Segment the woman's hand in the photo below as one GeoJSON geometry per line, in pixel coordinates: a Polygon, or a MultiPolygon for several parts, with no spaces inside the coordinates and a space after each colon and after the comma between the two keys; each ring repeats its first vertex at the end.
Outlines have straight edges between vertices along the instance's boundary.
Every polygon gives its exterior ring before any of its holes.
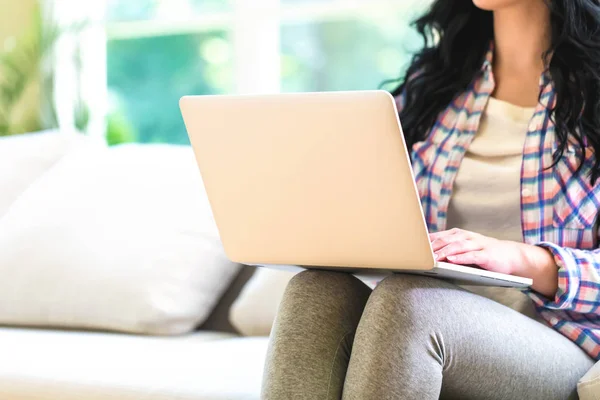
{"type": "Polygon", "coordinates": [[[518,242],[500,240],[484,236],[476,233],[458,229],[454,229],[446,231],[430,234],[430,238],[437,261],[447,261],[451,263],[463,265],[475,265],[490,271],[530,278],[534,280],[533,289],[549,298],[554,298],[558,287],[558,269],[551,253],[542,247],[530,245],[518,242]]]}

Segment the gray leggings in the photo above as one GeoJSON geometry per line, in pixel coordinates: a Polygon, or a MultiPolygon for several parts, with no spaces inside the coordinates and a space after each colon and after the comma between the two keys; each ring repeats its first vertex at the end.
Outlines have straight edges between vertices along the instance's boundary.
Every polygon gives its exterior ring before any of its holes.
{"type": "Polygon", "coordinates": [[[400,275],[389,276],[372,291],[352,275],[337,272],[305,271],[294,277],[287,288],[272,333],[263,384],[262,398],[267,400],[334,399],[412,399],[547,400],[574,398],[577,381],[593,366],[593,361],[576,345],[550,328],[507,307],[446,282],[431,278],[400,275]]]}

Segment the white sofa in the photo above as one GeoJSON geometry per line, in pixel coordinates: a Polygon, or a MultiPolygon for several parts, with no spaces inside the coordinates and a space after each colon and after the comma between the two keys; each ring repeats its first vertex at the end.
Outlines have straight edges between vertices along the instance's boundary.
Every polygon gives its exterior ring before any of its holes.
{"type": "Polygon", "coordinates": [[[221,248],[215,244],[216,227],[208,214],[191,149],[174,146],[127,146],[109,149],[101,142],[69,132],[45,132],[0,139],[0,339],[0,400],[76,400],[124,399],[175,400],[258,399],[268,337],[242,337],[229,321],[229,308],[255,270],[251,267],[241,267],[223,259],[221,248]]]}
{"type": "MultiPolygon", "coordinates": [[[[260,386],[268,342],[268,336],[243,337],[231,323],[230,312],[232,305],[255,272],[254,267],[243,267],[233,280],[205,322],[197,330],[183,335],[167,336],[136,335],[96,331],[0,326],[0,400],[185,400],[260,400],[260,386]]],[[[238,319],[258,317],[258,313],[250,313],[237,306],[238,319]]],[[[267,318],[272,318],[272,305],[267,313],[267,318]]]]}
{"type": "MultiPolygon", "coordinates": [[[[219,295],[218,303],[211,305],[211,311],[197,330],[181,334],[175,334],[167,329],[164,336],[104,332],[92,329],[95,325],[88,320],[83,323],[87,329],[72,329],[67,322],[59,329],[44,328],[44,324],[39,321],[40,310],[60,316],[52,308],[47,309],[46,292],[36,300],[34,291],[31,295],[37,303],[26,312],[37,317],[30,325],[42,327],[26,327],[27,321],[11,324],[1,319],[7,315],[14,319],[16,314],[8,308],[21,309],[18,296],[11,305],[0,305],[0,400],[98,400],[113,399],[176,400],[243,400],[259,399],[261,379],[268,341],[264,330],[242,325],[269,324],[276,309],[275,299],[282,294],[262,298],[244,307],[236,307],[230,312],[232,304],[236,299],[257,294],[241,292],[255,271],[249,267],[238,268],[219,295]],[[239,331],[263,336],[247,337],[240,335],[239,331]],[[238,322],[237,329],[232,325],[230,315],[238,322]]],[[[3,210],[19,199],[18,191],[24,191],[28,185],[25,181],[34,182],[58,161],[49,154],[54,151],[58,158],[72,149],[62,140],[51,145],[45,139],[36,144],[44,157],[22,157],[11,165],[3,165],[11,154],[2,154],[3,146],[0,141],[0,189],[7,195],[0,197],[0,229],[3,228],[3,210]],[[6,176],[6,171],[13,171],[14,176],[6,176]],[[14,178],[19,170],[21,179],[14,178]],[[9,197],[7,188],[13,191],[9,197]]],[[[580,383],[581,400],[600,400],[600,363],[580,383]]],[[[0,231],[0,272],[3,268],[19,272],[31,267],[26,261],[21,265],[2,265],[2,254],[10,249],[2,248],[2,236],[0,231]]],[[[277,286],[279,291],[285,279],[277,284],[268,281],[266,287],[277,286]]],[[[102,303],[90,302],[90,314],[94,313],[93,306],[102,307],[102,303]]],[[[254,293],[263,293],[265,286],[256,285],[254,293]]],[[[117,304],[116,310],[125,309],[127,304],[117,304]]],[[[136,325],[128,326],[128,330],[137,330],[136,325]]],[[[22,287],[15,287],[13,292],[17,293],[22,287]]],[[[129,317],[141,315],[134,312],[129,317]]],[[[28,283],[14,283],[21,286],[28,283]]]]}
{"type": "Polygon", "coordinates": [[[102,333],[2,328],[0,332],[0,400],[105,400],[109,399],[132,400],[259,400],[262,369],[268,338],[241,338],[230,334],[200,331],[180,337],[147,337],[102,333]]]}

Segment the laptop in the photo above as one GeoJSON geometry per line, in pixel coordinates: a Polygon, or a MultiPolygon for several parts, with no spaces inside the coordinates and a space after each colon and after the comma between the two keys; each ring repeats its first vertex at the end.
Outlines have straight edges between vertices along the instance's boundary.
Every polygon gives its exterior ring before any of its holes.
{"type": "Polygon", "coordinates": [[[385,91],[348,92],[228,96],[186,96],[179,101],[182,113],[226,255],[234,262],[281,269],[318,269],[344,271],[364,277],[375,278],[393,273],[427,275],[463,284],[508,287],[529,287],[533,280],[464,266],[435,261],[394,98],[385,91]]]}

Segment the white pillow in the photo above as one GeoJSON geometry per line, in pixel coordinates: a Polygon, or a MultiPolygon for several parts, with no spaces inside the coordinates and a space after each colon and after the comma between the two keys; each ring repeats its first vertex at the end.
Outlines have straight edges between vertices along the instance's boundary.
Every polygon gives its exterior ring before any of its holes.
{"type": "Polygon", "coordinates": [[[600,361],[579,381],[578,388],[578,393],[581,400],[596,400],[600,399],[600,361]]]}
{"type": "Polygon", "coordinates": [[[190,147],[129,145],[110,149],[93,146],[69,154],[30,187],[13,205],[0,222],[0,324],[102,329],[145,334],[180,334],[190,331],[203,322],[238,271],[239,266],[229,261],[224,254],[192,152],[190,147]]]}
{"type": "Polygon", "coordinates": [[[257,268],[256,272],[244,287],[239,296],[233,304],[230,310],[230,322],[243,336],[269,336],[280,303],[288,283],[297,272],[292,272],[276,270],[264,268],[257,268]]]}
{"type": "Polygon", "coordinates": [[[4,215],[10,206],[26,188],[60,159],[65,154],[86,138],[81,135],[71,132],[46,131],[37,133],[0,137],[0,218],[4,215]]]}

